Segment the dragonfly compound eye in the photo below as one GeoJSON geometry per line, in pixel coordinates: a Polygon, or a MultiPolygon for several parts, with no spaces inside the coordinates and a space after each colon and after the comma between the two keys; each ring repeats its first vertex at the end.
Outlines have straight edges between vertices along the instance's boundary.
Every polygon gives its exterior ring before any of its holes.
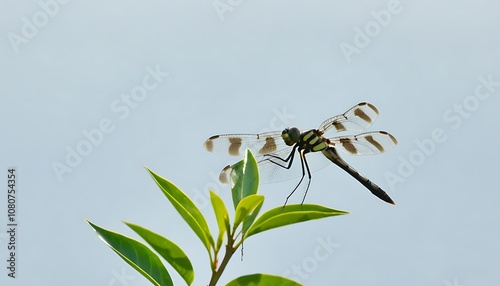
{"type": "Polygon", "coordinates": [[[294,127],[293,127],[289,129],[289,135],[291,139],[295,142],[298,142],[300,137],[300,130],[298,128],[294,127]]]}
{"type": "Polygon", "coordinates": [[[288,128],[284,129],[281,135],[286,144],[286,145],[291,146],[299,141],[300,134],[300,130],[299,129],[295,127],[290,127],[292,128],[288,128]]]}

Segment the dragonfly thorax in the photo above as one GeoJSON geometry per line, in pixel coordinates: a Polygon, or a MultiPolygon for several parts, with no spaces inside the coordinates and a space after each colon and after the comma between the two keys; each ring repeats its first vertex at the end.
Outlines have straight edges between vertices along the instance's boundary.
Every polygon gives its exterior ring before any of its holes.
{"type": "Polygon", "coordinates": [[[286,145],[291,146],[295,144],[299,141],[301,132],[300,131],[298,128],[294,127],[290,127],[283,130],[281,136],[284,141],[285,141],[286,145]]]}
{"type": "Polygon", "coordinates": [[[300,138],[298,142],[298,150],[305,153],[322,151],[328,148],[330,141],[322,136],[322,132],[316,129],[309,129],[311,130],[306,130],[301,133],[300,138]]]}

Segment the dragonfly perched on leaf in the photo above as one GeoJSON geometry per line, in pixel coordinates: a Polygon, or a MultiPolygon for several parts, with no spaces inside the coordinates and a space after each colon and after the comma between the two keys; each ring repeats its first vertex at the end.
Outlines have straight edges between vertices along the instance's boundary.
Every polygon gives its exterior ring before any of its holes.
{"type": "MultiPolygon", "coordinates": [[[[306,156],[309,153],[321,152],[325,157],[348,173],[357,180],[373,194],[387,203],[394,204],[394,202],[385,191],[355,170],[340,157],[337,150],[353,155],[366,155],[383,153],[397,145],[397,140],[390,133],[383,131],[375,131],[362,133],[355,135],[341,136],[328,138],[323,135],[328,131],[340,132],[345,131],[353,131],[360,132],[370,127],[377,117],[379,113],[376,107],[369,103],[363,102],[351,108],[344,113],[325,120],[317,129],[311,129],[302,131],[295,127],[286,128],[282,131],[269,132],[258,134],[233,134],[215,135],[206,140],[204,146],[208,151],[236,156],[241,156],[247,148],[257,155],[260,170],[290,169],[297,152],[301,162],[302,175],[297,185],[286,198],[285,205],[291,196],[301,184],[307,172],[308,180],[303,200],[304,201],[311,182],[311,171],[306,156]]],[[[219,178],[222,183],[230,183],[231,166],[226,166],[222,171],[219,178]]]]}

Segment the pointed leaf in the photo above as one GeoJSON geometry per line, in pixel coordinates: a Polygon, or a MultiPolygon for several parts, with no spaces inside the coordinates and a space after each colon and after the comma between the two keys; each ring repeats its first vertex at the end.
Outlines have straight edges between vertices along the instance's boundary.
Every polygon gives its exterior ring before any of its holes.
{"type": "Polygon", "coordinates": [[[166,238],[141,226],[126,222],[124,223],[128,226],[138,234],[159,254],[173,267],[186,282],[188,285],[192,285],[194,278],[194,272],[193,267],[189,259],[182,249],[174,243],[166,238]]]}
{"type": "Polygon", "coordinates": [[[222,199],[217,194],[210,190],[210,197],[211,203],[213,207],[217,222],[219,230],[219,232],[216,244],[216,251],[218,251],[222,244],[225,232],[229,230],[230,224],[229,219],[229,215],[226,207],[222,199]]]}
{"type": "Polygon", "coordinates": [[[347,214],[348,212],[328,208],[323,206],[317,205],[304,204],[302,205],[287,205],[285,208],[279,207],[272,209],[263,214],[256,220],[244,236],[249,237],[260,232],[275,228],[310,220],[325,218],[327,217],[347,214]]]}
{"type": "Polygon", "coordinates": [[[241,200],[236,208],[235,215],[234,224],[233,229],[236,229],[242,222],[245,219],[257,208],[261,206],[264,200],[264,196],[260,195],[257,195],[253,194],[255,195],[250,195],[246,197],[241,200]]]}
{"type": "Polygon", "coordinates": [[[241,161],[233,165],[231,173],[231,179],[234,184],[232,188],[233,203],[235,208],[236,208],[240,200],[252,194],[256,194],[258,189],[259,181],[257,162],[251,151],[247,149],[246,154],[242,163],[241,161]]]}
{"type": "Polygon", "coordinates": [[[254,222],[257,216],[258,215],[263,204],[259,204],[257,208],[255,208],[249,216],[244,220],[243,225],[242,232],[244,236],[250,227],[254,222]]]}
{"type": "Polygon", "coordinates": [[[299,283],[284,277],[266,274],[252,274],[250,275],[242,276],[231,281],[225,286],[267,286],[271,285],[290,286],[299,286],[303,285],[299,283]]]}
{"type": "Polygon", "coordinates": [[[100,238],[114,251],[124,260],[152,283],[158,286],[173,286],[173,283],[168,272],[157,255],[153,252],[145,245],[135,240],[115,232],[104,229],[86,220],[86,221],[95,231],[100,238]]]}
{"type": "Polygon", "coordinates": [[[146,168],[160,188],[175,208],[200,239],[205,246],[208,252],[210,253],[210,246],[215,245],[207,223],[201,212],[185,193],[183,193],[179,188],[169,181],[158,175],[149,169],[146,168]]]}

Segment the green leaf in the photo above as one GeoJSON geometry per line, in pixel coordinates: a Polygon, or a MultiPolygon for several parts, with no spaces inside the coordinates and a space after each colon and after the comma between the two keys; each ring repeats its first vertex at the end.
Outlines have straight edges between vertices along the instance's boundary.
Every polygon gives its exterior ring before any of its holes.
{"type": "Polygon", "coordinates": [[[244,220],[257,208],[261,209],[260,208],[264,200],[264,196],[253,194],[255,195],[250,195],[246,197],[241,200],[236,208],[235,215],[234,224],[233,229],[236,229],[242,222],[244,220]]]}
{"type": "Polygon", "coordinates": [[[255,208],[251,214],[243,221],[243,225],[242,232],[244,236],[250,227],[254,222],[256,218],[259,213],[262,206],[262,204],[261,204],[256,208],[255,208]]]}
{"type": "Polygon", "coordinates": [[[216,244],[216,251],[218,251],[222,244],[225,232],[229,230],[230,224],[229,219],[229,215],[226,207],[222,199],[217,194],[210,190],[210,197],[211,203],[213,207],[217,222],[219,230],[219,232],[216,244]]]}
{"type": "Polygon", "coordinates": [[[123,222],[138,234],[175,269],[188,285],[192,285],[194,278],[194,272],[193,267],[189,259],[182,249],[174,243],[166,238],[141,226],[131,223],[123,222]]]}
{"type": "Polygon", "coordinates": [[[249,237],[260,232],[275,228],[310,220],[325,218],[327,217],[347,214],[348,212],[333,209],[318,205],[302,204],[304,205],[287,205],[285,208],[279,207],[272,209],[263,214],[256,220],[244,236],[249,237]]]}
{"type": "Polygon", "coordinates": [[[149,172],[157,184],[175,208],[200,239],[205,246],[208,252],[210,253],[210,246],[215,245],[207,223],[201,212],[191,200],[179,188],[169,181],[163,178],[147,168],[146,168],[149,172]]]}
{"type": "Polygon", "coordinates": [[[173,283],[168,272],[157,255],[153,252],[145,245],[135,240],[115,232],[104,229],[86,220],[86,221],[96,232],[99,237],[114,251],[124,260],[145,277],[154,285],[161,286],[173,286],[173,283]]]}
{"type": "Polygon", "coordinates": [[[299,286],[303,285],[299,283],[284,277],[266,274],[252,274],[250,275],[242,276],[237,278],[225,285],[228,286],[267,286],[271,285],[290,286],[299,286]]]}
{"type": "Polygon", "coordinates": [[[231,166],[232,169],[231,174],[231,180],[233,183],[232,190],[233,202],[235,209],[240,201],[240,200],[250,195],[257,193],[259,183],[259,179],[257,163],[251,151],[247,149],[246,154],[243,161],[241,161],[231,166]]]}

